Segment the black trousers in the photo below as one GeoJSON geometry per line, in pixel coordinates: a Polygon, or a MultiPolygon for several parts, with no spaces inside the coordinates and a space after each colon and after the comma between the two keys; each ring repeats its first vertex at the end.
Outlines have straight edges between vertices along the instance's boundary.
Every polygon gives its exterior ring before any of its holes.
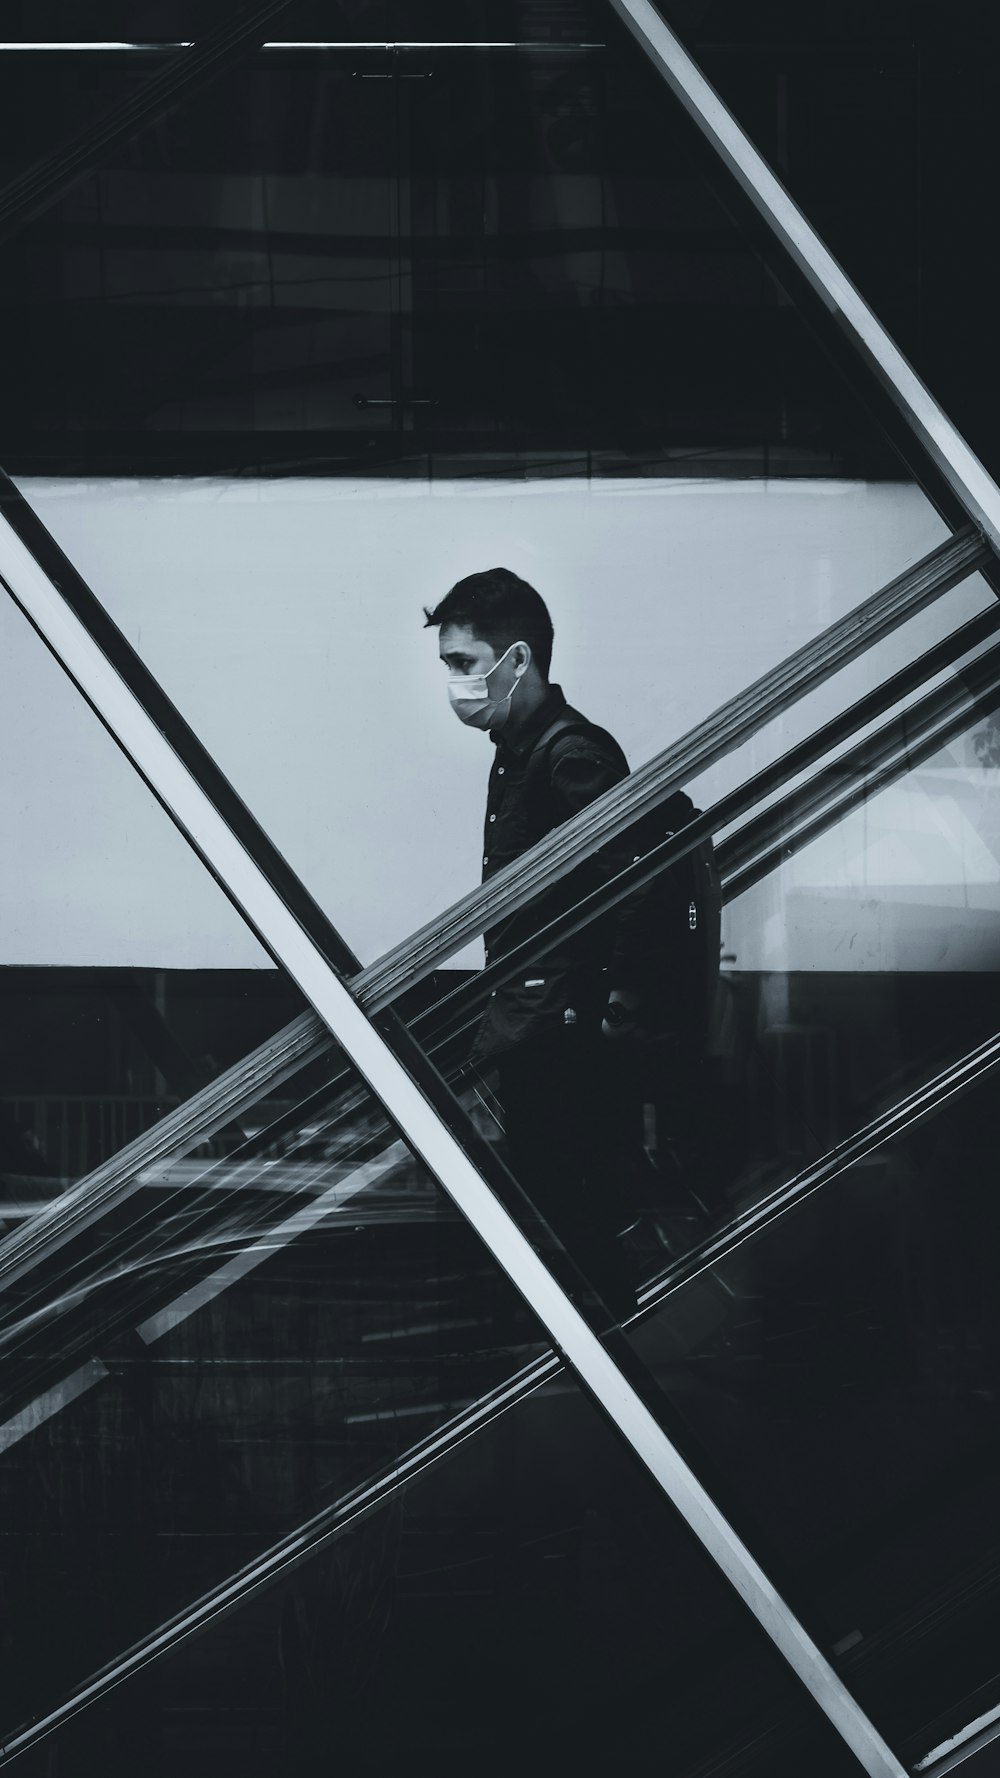
{"type": "Polygon", "coordinates": [[[596,1028],[579,1023],[542,1032],[498,1058],[499,1096],[505,1113],[509,1165],[534,1206],[588,1280],[613,1309],[634,1304],[625,1260],[617,1236],[629,1218],[628,1178],[634,1160],[636,1095],[616,1053],[596,1028]]]}

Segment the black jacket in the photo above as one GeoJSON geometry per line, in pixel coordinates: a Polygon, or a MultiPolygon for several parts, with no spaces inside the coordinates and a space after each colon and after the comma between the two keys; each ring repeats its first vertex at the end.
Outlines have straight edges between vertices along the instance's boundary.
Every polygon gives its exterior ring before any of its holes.
{"type": "MultiPolygon", "coordinates": [[[[483,878],[484,882],[629,774],[628,762],[613,736],[568,706],[560,687],[552,685],[538,710],[512,741],[499,733],[490,777],[484,833],[483,878]],[[573,729],[549,734],[557,718],[571,717],[573,729]]],[[[566,1022],[597,1026],[610,987],[628,987],[641,966],[642,937],[634,930],[635,920],[628,911],[599,918],[527,967],[492,994],[474,1044],[473,1057],[479,1061],[531,1040],[566,1022]]],[[[527,906],[485,933],[487,963],[538,932],[546,923],[631,862],[634,853],[627,836],[611,843],[527,906]]]]}

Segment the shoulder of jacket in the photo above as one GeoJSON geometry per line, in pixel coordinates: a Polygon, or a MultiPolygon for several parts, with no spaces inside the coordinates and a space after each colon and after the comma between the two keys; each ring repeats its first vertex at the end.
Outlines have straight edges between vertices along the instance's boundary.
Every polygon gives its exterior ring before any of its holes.
{"type": "Polygon", "coordinates": [[[542,736],[540,742],[554,766],[561,759],[573,757],[586,757],[602,761],[608,760],[617,763],[624,760],[622,749],[611,734],[568,705],[547,738],[542,736]]]}

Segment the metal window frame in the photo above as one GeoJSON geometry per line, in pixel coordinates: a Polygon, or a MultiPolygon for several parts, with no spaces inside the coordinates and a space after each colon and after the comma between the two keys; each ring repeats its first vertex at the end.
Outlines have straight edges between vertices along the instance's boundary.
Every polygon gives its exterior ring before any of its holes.
{"type": "MultiPolygon", "coordinates": [[[[987,1767],[975,1765],[977,1757],[1000,1739],[1000,1705],[975,1719],[917,1762],[913,1769],[915,1774],[927,1774],[929,1778],[943,1778],[948,1774],[968,1765],[972,1778],[987,1778],[987,1767]]],[[[994,1763],[995,1756],[990,1756],[989,1763],[994,1763]]]]}
{"type": "Polygon", "coordinates": [[[659,1424],[641,1394],[539,1257],[421,1086],[411,1056],[409,1068],[353,998],[317,935],[308,930],[216,805],[67,598],[12,527],[0,531],[0,581],[281,966],[298,985],[416,1154],[427,1166],[531,1308],[583,1386],[705,1548],[871,1778],[903,1778],[903,1767],[659,1424]]]}
{"type": "MultiPolygon", "coordinates": [[[[902,1767],[681,1457],[625,1374],[540,1260],[421,1087],[351,995],[314,936],[303,925],[62,594],[18,537],[8,530],[0,552],[8,591],[270,950],[302,990],[394,1121],[514,1282],[576,1374],[726,1575],[868,1773],[902,1778],[902,1767]]],[[[649,0],[610,1],[708,141],[876,377],[970,519],[985,533],[995,554],[1000,550],[1000,492],[870,311],[649,0]]]]}
{"type": "MultiPolygon", "coordinates": [[[[258,44],[259,52],[327,51],[351,53],[364,51],[385,53],[439,51],[522,51],[530,53],[557,54],[602,50],[607,46],[599,41],[563,41],[558,39],[520,40],[350,40],[268,40],[258,44]]],[[[0,54],[15,53],[43,54],[121,53],[160,55],[195,48],[195,40],[159,41],[37,41],[0,41],[0,54]]]]}

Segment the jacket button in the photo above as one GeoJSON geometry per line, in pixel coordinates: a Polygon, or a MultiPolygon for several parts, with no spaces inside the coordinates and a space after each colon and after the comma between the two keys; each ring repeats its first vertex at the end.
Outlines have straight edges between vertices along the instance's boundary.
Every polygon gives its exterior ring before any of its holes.
{"type": "Polygon", "coordinates": [[[496,814],[490,814],[489,819],[489,823],[494,823],[496,819],[496,814]]]}
{"type": "Polygon", "coordinates": [[[505,771],[504,767],[500,766],[498,769],[498,776],[503,776],[505,771]]]}

